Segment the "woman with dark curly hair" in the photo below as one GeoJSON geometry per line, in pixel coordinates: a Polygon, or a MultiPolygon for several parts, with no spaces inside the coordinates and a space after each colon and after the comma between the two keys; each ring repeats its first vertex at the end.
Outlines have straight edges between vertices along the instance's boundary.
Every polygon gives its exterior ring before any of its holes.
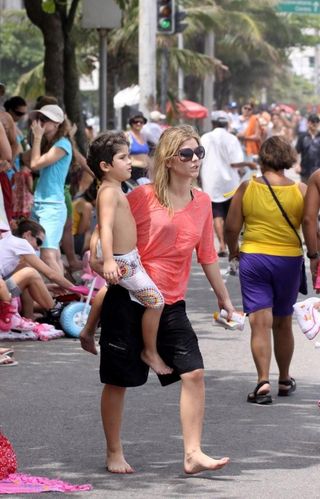
{"type": "Polygon", "coordinates": [[[248,314],[251,328],[251,349],[258,376],[257,385],[247,398],[248,403],[267,404],[272,403],[269,373],[272,352],[271,339],[271,330],[273,331],[274,352],[279,371],[278,396],[289,396],[296,388],[295,380],[290,376],[289,370],[294,348],[292,325],[293,305],[296,301],[300,284],[303,251],[299,239],[299,233],[302,217],[306,185],[302,183],[295,183],[285,175],[285,170],[290,169],[296,160],[296,153],[289,143],[282,137],[275,136],[268,139],[263,143],[259,154],[262,176],[242,183],[233,197],[226,221],[226,239],[230,254],[229,259],[239,259],[239,269],[241,289],[244,311],[248,314]],[[239,234],[244,225],[243,240],[240,249],[238,242],[239,234]],[[275,196],[292,225],[290,226],[276,201],[275,196]]]}

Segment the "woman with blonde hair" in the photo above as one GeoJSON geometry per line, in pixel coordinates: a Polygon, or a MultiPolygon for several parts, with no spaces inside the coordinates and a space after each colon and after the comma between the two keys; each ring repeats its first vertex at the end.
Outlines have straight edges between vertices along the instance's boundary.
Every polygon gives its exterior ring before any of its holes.
{"type": "Polygon", "coordinates": [[[33,137],[30,166],[32,171],[39,171],[39,176],[34,195],[33,217],[45,228],[46,234],[45,241],[41,248],[41,258],[53,269],[62,273],[63,269],[60,252],[60,244],[67,215],[64,192],[65,181],[72,161],[72,133],[70,124],[61,108],[55,104],[48,104],[29,114],[32,121],[31,129],[33,133],[33,137]]]}
{"type": "MultiPolygon", "coordinates": [[[[191,268],[193,250],[196,250],[198,260],[217,297],[219,307],[227,310],[229,319],[234,310],[219,271],[218,257],[213,245],[213,232],[211,202],[207,194],[192,187],[198,176],[204,149],[200,144],[200,138],[193,128],[185,125],[167,129],[163,132],[156,149],[154,159],[154,183],[137,187],[127,196],[137,227],[138,248],[142,263],[146,271],[154,281],[163,295],[165,303],[158,332],[158,351],[167,365],[173,368],[173,374],[158,375],[161,385],[167,385],[181,380],[180,410],[184,445],[184,472],[192,474],[205,470],[216,470],[229,463],[229,458],[213,459],[201,451],[201,436],[203,423],[205,394],[203,362],[196,335],[186,314],[185,299],[191,268]]],[[[141,334],[141,318],[145,308],[131,300],[127,291],[119,286],[111,286],[105,297],[101,317],[102,329],[100,343],[101,349],[100,380],[105,385],[102,393],[101,410],[107,445],[107,470],[116,473],[132,473],[133,469],[124,458],[121,441],[121,423],[126,387],[143,385],[147,381],[148,367],[141,361],[140,354],[143,346],[141,334]]],[[[81,339],[83,349],[96,354],[93,334],[87,333],[81,339]]],[[[98,267],[93,262],[96,271],[98,267]]]]}

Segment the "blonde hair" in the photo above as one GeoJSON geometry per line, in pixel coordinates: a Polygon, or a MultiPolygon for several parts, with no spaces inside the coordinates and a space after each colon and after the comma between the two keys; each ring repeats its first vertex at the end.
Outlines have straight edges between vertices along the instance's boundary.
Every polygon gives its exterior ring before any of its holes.
{"type": "Polygon", "coordinates": [[[195,139],[199,145],[200,143],[200,137],[193,127],[189,125],[182,125],[180,126],[170,127],[163,132],[157,145],[154,156],[153,179],[155,193],[161,205],[168,208],[171,213],[173,210],[170,200],[169,195],[170,169],[167,168],[167,164],[170,159],[175,156],[183,143],[188,140],[195,139]]]}

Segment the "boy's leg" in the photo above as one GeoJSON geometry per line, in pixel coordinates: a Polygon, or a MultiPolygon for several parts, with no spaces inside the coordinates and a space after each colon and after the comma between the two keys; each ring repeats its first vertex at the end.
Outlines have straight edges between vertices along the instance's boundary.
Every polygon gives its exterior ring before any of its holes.
{"type": "Polygon", "coordinates": [[[203,423],[205,399],[204,374],[202,369],[198,369],[188,373],[181,374],[181,387],[180,410],[183,437],[184,441],[184,469],[187,474],[194,474],[206,470],[216,470],[221,468],[229,462],[229,458],[225,457],[220,459],[214,459],[203,453],[201,449],[201,440],[203,423]]]}
{"type": "Polygon", "coordinates": [[[144,345],[144,348],[141,354],[141,359],[158,374],[163,375],[172,373],[172,368],[168,367],[157,352],[157,335],[160,319],[163,309],[163,307],[157,309],[151,308],[146,308],[142,318],[142,333],[144,345]]]}
{"type": "Polygon", "coordinates": [[[86,324],[82,330],[80,334],[80,340],[82,348],[87,351],[96,355],[97,352],[94,339],[95,331],[101,315],[102,306],[107,289],[104,285],[98,292],[93,301],[86,324]]]}
{"type": "Polygon", "coordinates": [[[102,392],[101,403],[101,413],[103,426],[105,434],[107,447],[106,464],[106,469],[113,473],[133,473],[134,471],[132,467],[127,463],[124,457],[121,440],[121,431],[124,402],[126,388],[108,384],[106,384],[102,392]]]}

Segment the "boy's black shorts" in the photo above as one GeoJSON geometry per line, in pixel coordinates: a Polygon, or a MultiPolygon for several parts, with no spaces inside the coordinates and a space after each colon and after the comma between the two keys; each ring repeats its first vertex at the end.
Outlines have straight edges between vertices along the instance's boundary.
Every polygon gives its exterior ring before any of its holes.
{"type": "MultiPolygon", "coordinates": [[[[140,356],[143,346],[141,331],[141,319],[145,308],[131,300],[127,291],[119,286],[111,286],[106,294],[103,305],[101,317],[101,330],[100,345],[101,349],[100,378],[102,383],[125,387],[140,386],[147,381],[149,368],[141,361],[140,356]]],[[[159,376],[160,383],[164,386],[179,380],[181,374],[203,368],[203,360],[200,352],[196,335],[186,315],[184,301],[180,301],[172,305],[165,305],[161,319],[158,334],[158,351],[167,365],[174,368],[173,374],[159,376]]]]}

